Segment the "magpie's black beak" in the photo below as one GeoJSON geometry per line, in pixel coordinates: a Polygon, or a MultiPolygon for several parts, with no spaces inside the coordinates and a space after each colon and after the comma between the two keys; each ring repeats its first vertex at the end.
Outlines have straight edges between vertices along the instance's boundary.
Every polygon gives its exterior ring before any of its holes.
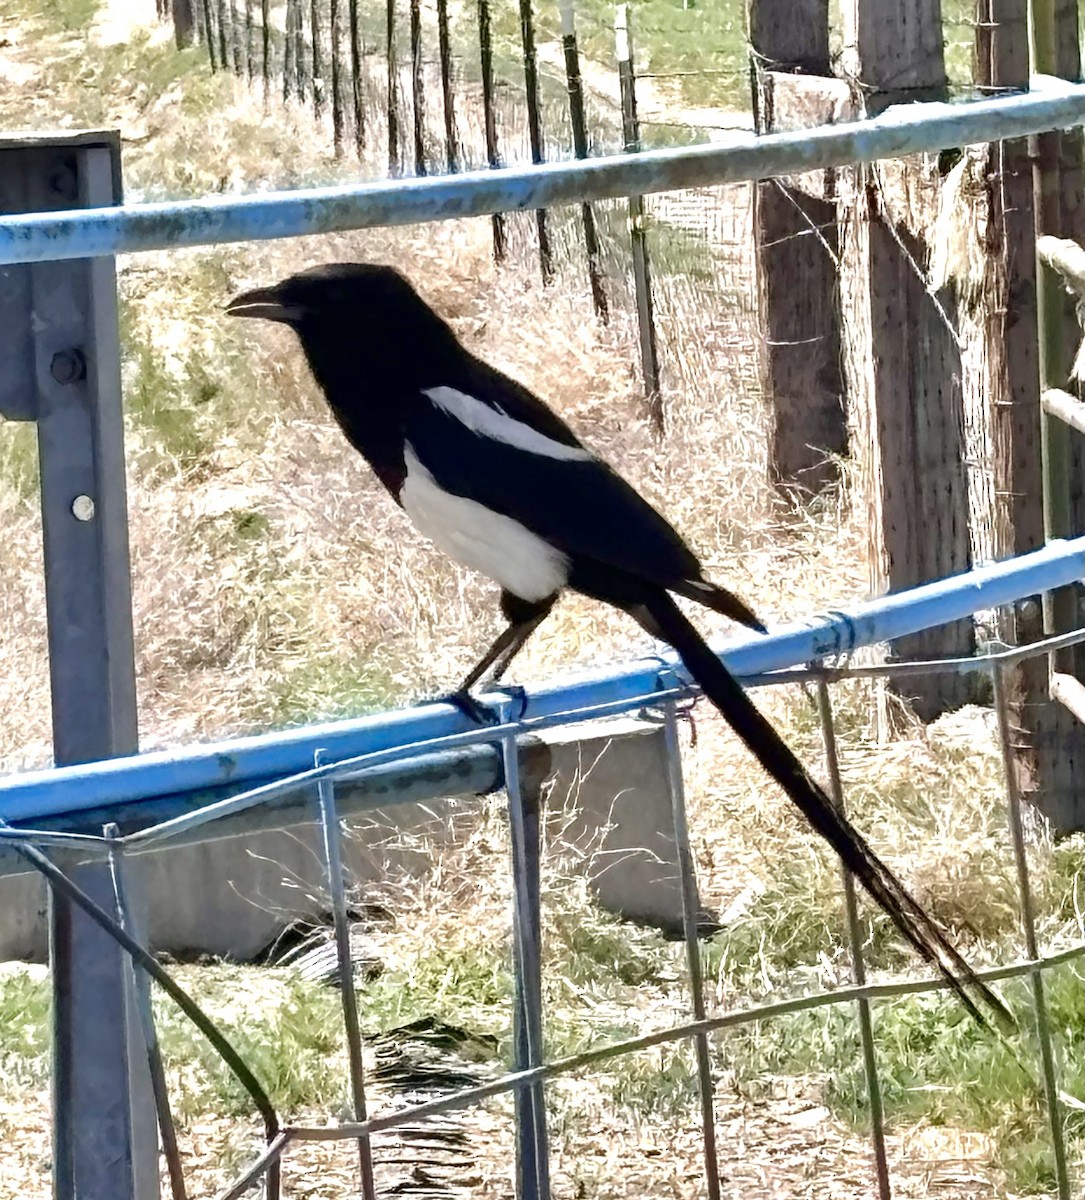
{"type": "Polygon", "coordinates": [[[232,299],[227,305],[225,310],[227,314],[232,316],[264,319],[289,324],[297,322],[304,312],[299,304],[284,301],[276,287],[269,287],[254,290],[240,294],[232,299]]]}

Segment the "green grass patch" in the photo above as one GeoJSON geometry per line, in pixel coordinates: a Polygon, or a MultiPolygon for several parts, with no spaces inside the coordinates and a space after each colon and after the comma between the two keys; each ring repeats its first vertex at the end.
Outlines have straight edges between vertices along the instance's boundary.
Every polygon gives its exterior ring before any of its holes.
{"type": "Polygon", "coordinates": [[[35,423],[27,422],[0,421],[0,487],[19,502],[26,502],[38,497],[40,476],[35,423]]]}
{"type": "Polygon", "coordinates": [[[28,970],[7,969],[0,977],[0,1087],[12,1093],[24,1088],[41,1086],[49,1081],[49,1060],[51,999],[48,979],[28,970]]]}
{"type": "Polygon", "coordinates": [[[479,941],[465,944],[456,938],[456,944],[433,943],[428,952],[412,959],[409,964],[388,968],[359,992],[359,1001],[362,1021],[366,1028],[380,1032],[426,1017],[470,1027],[473,1032],[501,1037],[507,1054],[513,981],[507,945],[479,941]]]}
{"type": "MultiPolygon", "coordinates": [[[[275,1106],[283,1113],[316,1107],[337,1108],[346,1098],[348,1087],[340,999],[336,990],[304,982],[287,973],[222,965],[185,971],[181,982],[207,1010],[260,1081],[275,1106]]],[[[172,1084],[175,1108],[182,1120],[208,1113],[245,1116],[252,1115],[252,1100],[206,1041],[167,997],[156,996],[156,1017],[166,1069],[172,1084]]]]}
{"type": "MultiPolygon", "coordinates": [[[[923,1122],[985,1132],[992,1138],[996,1165],[1005,1175],[1011,1193],[1034,1194],[1054,1190],[1051,1138],[1044,1104],[1028,983],[1013,980],[1002,991],[1019,1022],[1019,1031],[1003,1043],[995,1034],[979,1027],[953,998],[935,993],[878,1003],[873,1015],[880,1078],[887,1119],[897,1123],[923,1122]]],[[[730,1032],[719,1043],[722,1061],[752,1093],[771,1089],[773,1077],[781,1074],[810,1075],[823,1081],[825,1103],[859,1131],[869,1127],[869,1106],[859,1044],[858,1025],[851,1005],[803,1013],[730,1032]]],[[[1079,1103],[1085,1098],[1085,991],[1079,965],[1067,964],[1044,973],[1047,1008],[1062,1090],[1079,1103]]],[[[1065,1136],[1079,1143],[1085,1133],[1081,1109],[1069,1105],[1063,1109],[1065,1136]]]]}

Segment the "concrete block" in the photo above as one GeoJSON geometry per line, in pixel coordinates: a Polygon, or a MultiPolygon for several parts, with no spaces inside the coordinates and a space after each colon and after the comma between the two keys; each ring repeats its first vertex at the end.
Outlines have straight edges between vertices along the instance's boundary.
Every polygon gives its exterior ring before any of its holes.
{"type": "MultiPolygon", "coordinates": [[[[523,743],[522,774],[524,788],[542,787],[548,805],[547,846],[578,870],[585,871],[600,905],[624,917],[675,932],[681,928],[682,900],[672,826],[663,730],[658,724],[623,719],[561,729],[523,743]]],[[[245,961],[257,955],[294,921],[324,918],[328,912],[319,825],[299,818],[297,809],[288,828],[268,829],[160,849],[129,857],[126,869],[130,895],[138,900],[152,948],[185,956],[206,953],[245,961]]],[[[433,849],[469,836],[486,801],[472,795],[438,802],[413,802],[350,817],[344,821],[343,861],[360,893],[391,875],[421,875],[432,867],[433,849]]],[[[46,891],[38,875],[20,874],[0,878],[0,959],[47,960],[46,891]]]]}
{"type": "Polygon", "coordinates": [[[547,839],[551,850],[578,860],[600,905],[628,919],[676,933],[682,929],[682,891],[674,836],[664,731],[660,724],[629,718],[549,731],[545,737],[550,757],[547,839]]]}

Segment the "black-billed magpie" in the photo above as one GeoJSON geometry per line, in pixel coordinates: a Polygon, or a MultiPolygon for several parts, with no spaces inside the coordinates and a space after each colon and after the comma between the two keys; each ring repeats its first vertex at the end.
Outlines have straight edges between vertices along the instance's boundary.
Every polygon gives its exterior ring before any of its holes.
{"type": "Polygon", "coordinates": [[[984,1021],[973,994],[1003,1021],[1011,1019],[1006,1009],[810,775],[675,603],[671,593],[696,601],[762,633],[765,627],[741,600],[704,578],[698,559],[671,526],[630,485],[583,445],[570,428],[527,389],[466,351],[448,325],[393,267],[345,262],[320,266],[235,297],[226,308],[230,315],[268,319],[293,327],[338,425],[421,532],[453,558],[498,582],[507,627],[453,697],[468,714],[480,715],[467,690],[485,676],[496,680],[567,587],[622,609],[677,652],[693,679],[819,834],[827,841],[919,954],[942,973],[975,1018],[984,1021]]]}

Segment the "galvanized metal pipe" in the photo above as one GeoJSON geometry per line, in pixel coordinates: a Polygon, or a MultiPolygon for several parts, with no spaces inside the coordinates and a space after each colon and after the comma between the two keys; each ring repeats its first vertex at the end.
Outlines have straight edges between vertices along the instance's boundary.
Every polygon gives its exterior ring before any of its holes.
{"type": "Polygon", "coordinates": [[[0,219],[0,264],[44,261],[306,235],[476,216],[783,176],[978,143],[1017,138],[1085,123],[1085,85],[1068,85],[960,104],[928,103],[892,107],[873,119],[770,135],[736,134],[732,142],[468,173],[453,177],[388,180],[367,184],[134,205],[0,219]]]}
{"type": "MultiPolygon", "coordinates": [[[[479,739],[467,718],[450,705],[434,704],[352,720],[57,769],[20,773],[0,779],[0,817],[9,822],[29,822],[65,813],[302,774],[309,771],[315,749],[324,748],[335,761],[448,737],[445,748],[479,739]]],[[[881,597],[805,623],[790,625],[767,636],[749,635],[729,644],[722,654],[730,670],[742,680],[823,658],[847,654],[861,647],[887,641],[1085,578],[1085,538],[1054,542],[1037,551],[913,589],[881,597]]],[[[562,714],[637,706],[658,692],[659,657],[622,664],[525,693],[525,715],[529,723],[543,723],[562,714]]],[[[672,655],[663,662],[682,679],[686,675],[672,655]]]]}

